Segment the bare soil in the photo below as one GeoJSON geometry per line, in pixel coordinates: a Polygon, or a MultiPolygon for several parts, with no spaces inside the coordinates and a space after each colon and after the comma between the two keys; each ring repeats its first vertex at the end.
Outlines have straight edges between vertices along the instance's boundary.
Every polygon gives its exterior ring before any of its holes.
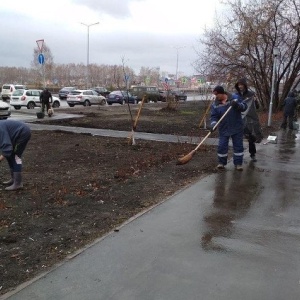
{"type": "MultiPolygon", "coordinates": [[[[161,202],[180,189],[213,172],[216,164],[216,151],[215,146],[202,145],[197,153],[190,162],[184,165],[176,165],[177,159],[191,151],[195,146],[188,143],[172,143],[137,140],[134,146],[128,143],[129,139],[123,138],[98,137],[87,134],[70,133],[58,131],[34,131],[23,157],[24,167],[23,173],[24,189],[13,192],[6,192],[1,184],[0,203],[0,296],[22,283],[50,269],[80,249],[112,230],[117,230],[123,222],[161,202]]],[[[205,109],[200,103],[190,101],[185,103],[180,103],[171,108],[164,103],[155,104],[149,103],[145,104],[141,112],[136,131],[203,137],[208,132],[198,126],[205,109]]],[[[130,131],[132,124],[128,106],[114,105],[116,106],[58,108],[56,112],[67,112],[80,115],[80,118],[57,120],[45,118],[36,122],[92,128],[101,128],[130,131]]],[[[0,170],[1,182],[9,178],[8,167],[4,161],[0,170]]],[[[265,135],[278,129],[279,116],[270,128],[263,127],[265,135]]],[[[132,119],[137,115],[139,105],[131,105],[132,119]]],[[[263,126],[266,122],[266,114],[262,113],[263,126]]]]}

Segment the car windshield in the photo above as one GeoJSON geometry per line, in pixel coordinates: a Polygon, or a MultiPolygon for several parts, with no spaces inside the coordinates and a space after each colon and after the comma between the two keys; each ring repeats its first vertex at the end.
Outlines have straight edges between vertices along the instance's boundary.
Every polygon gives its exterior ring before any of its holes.
{"type": "Polygon", "coordinates": [[[15,89],[18,90],[24,90],[24,86],[22,85],[15,85],[15,89]]]}
{"type": "Polygon", "coordinates": [[[15,96],[19,96],[23,95],[24,89],[18,89],[20,90],[15,90],[12,95],[15,96]]]}
{"type": "Polygon", "coordinates": [[[65,87],[60,91],[71,91],[75,89],[72,87],[65,87]]]}
{"type": "Polygon", "coordinates": [[[74,90],[76,91],[72,91],[71,90],[70,95],[79,95],[83,92],[79,91],[78,91],[74,90]]]}
{"type": "Polygon", "coordinates": [[[130,92],[124,91],[122,91],[122,94],[125,96],[129,95],[128,96],[128,97],[132,97],[131,96],[130,92]]]}

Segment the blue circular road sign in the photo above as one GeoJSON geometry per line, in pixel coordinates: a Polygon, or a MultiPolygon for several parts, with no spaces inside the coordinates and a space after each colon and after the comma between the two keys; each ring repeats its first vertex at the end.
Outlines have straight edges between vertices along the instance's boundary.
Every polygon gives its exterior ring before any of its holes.
{"type": "Polygon", "coordinates": [[[38,61],[40,64],[44,64],[45,60],[44,56],[41,52],[38,57],[38,61]]]}

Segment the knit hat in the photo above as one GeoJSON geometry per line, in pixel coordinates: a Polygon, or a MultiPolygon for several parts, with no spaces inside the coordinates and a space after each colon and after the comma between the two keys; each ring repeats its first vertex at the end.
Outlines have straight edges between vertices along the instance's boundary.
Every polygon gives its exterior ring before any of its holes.
{"type": "Polygon", "coordinates": [[[213,93],[218,94],[225,94],[225,91],[223,87],[221,86],[217,86],[213,89],[213,93]]]}

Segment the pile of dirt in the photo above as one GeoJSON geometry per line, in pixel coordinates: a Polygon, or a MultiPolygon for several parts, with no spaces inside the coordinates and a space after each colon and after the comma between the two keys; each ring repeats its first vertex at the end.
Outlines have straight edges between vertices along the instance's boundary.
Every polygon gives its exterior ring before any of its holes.
{"type": "MultiPolygon", "coordinates": [[[[6,192],[3,185],[0,197],[0,251],[1,295],[39,274],[46,271],[79,249],[112,230],[131,217],[159,203],[180,189],[213,172],[216,164],[216,147],[203,145],[189,163],[184,165],[176,165],[177,159],[182,155],[189,153],[195,146],[187,143],[170,143],[138,140],[135,146],[129,145],[126,138],[97,137],[87,134],[79,134],[60,131],[33,131],[31,140],[24,154],[24,189],[16,192],[6,192]]],[[[181,104],[176,110],[163,109],[162,104],[144,106],[136,131],[162,133],[200,137],[207,134],[206,130],[199,128],[199,123],[205,107],[193,102],[181,104]]],[[[43,119],[42,123],[122,130],[131,130],[131,118],[126,105],[124,106],[85,107],[62,109],[58,111],[76,113],[83,117],[63,120],[43,119]]],[[[9,175],[7,163],[3,162],[0,171],[1,181],[6,180],[9,175]]],[[[132,106],[131,111],[134,117],[138,109],[138,105],[132,106]]]]}

